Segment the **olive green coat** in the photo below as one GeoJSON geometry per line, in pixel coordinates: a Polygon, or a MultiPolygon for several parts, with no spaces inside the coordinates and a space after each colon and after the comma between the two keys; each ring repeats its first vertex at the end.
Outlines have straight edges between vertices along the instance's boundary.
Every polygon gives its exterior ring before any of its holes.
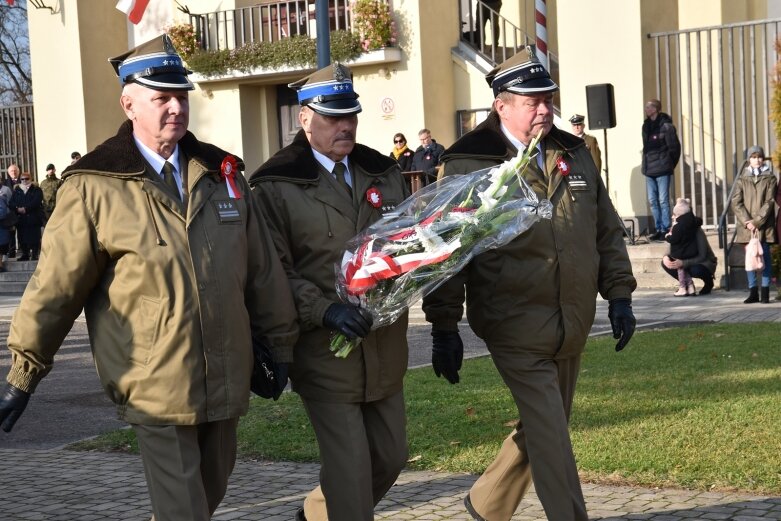
{"type": "Polygon", "coordinates": [[[588,134],[584,134],[582,138],[585,142],[587,148],[597,168],[597,172],[601,173],[602,162],[601,157],[601,153],[597,139],[593,136],[588,134]]]}
{"type": "Polygon", "coordinates": [[[242,198],[231,199],[218,170],[227,152],[198,141],[189,133],[179,142],[181,163],[189,194],[187,206],[173,196],[158,174],[146,171],[146,163],[133,142],[131,122],[124,123],[118,134],[78,161],[78,168],[66,170],[54,212],[44,233],[41,259],[14,316],[8,341],[13,363],[7,381],[30,393],[52,367],[53,357],[83,308],[97,370],[107,395],[118,407],[119,417],[131,423],[189,425],[238,417],[247,411],[252,367],[252,336],[268,338],[279,361],[291,361],[297,328],[292,298],[269,236],[242,175],[236,176],[242,198]]]}
{"type": "MultiPolygon", "coordinates": [[[[560,358],[581,354],[594,319],[597,292],[605,299],[630,298],[636,286],[623,238],[623,228],[583,140],[555,128],[543,139],[547,178],[535,168],[524,175],[538,197],[550,199],[554,207],[552,220],[543,219],[503,248],[484,253],[473,260],[465,270],[424,299],[423,307],[427,319],[437,329],[455,330],[461,317],[466,283],[467,318],[474,332],[489,344],[537,346],[561,346],[556,355],[560,358]],[[557,164],[560,159],[567,163],[571,172],[565,178],[557,164]],[[580,191],[572,181],[581,175],[586,184],[580,191]]],[[[517,151],[501,132],[497,115],[493,111],[485,122],[459,140],[443,155],[444,175],[462,174],[498,164],[515,156],[517,151]]]]}
{"type": "Polygon", "coordinates": [[[329,348],[331,331],[323,327],[323,315],[331,304],[339,301],[335,287],[335,263],[341,260],[347,241],[407,197],[407,190],[398,165],[395,161],[367,147],[358,144],[348,158],[353,182],[353,201],[316,160],[305,134],[301,130],[292,144],[277,153],[250,177],[250,184],[269,225],[270,230],[290,283],[299,315],[302,332],[295,349],[295,362],[291,368],[292,388],[304,397],[320,401],[347,402],[367,402],[389,397],[401,390],[408,359],[408,349],[406,340],[407,314],[389,326],[372,331],[359,347],[345,358],[336,358],[329,348]],[[369,203],[365,194],[373,186],[382,194],[382,205],[377,209],[369,203]]]}
{"type": "Polygon", "coordinates": [[[751,232],[742,224],[750,220],[760,232],[760,237],[763,242],[773,243],[777,241],[775,226],[775,199],[777,187],[777,181],[774,174],[768,167],[764,167],[758,176],[754,176],[747,167],[736,182],[731,201],[733,212],[738,223],[736,227],[737,231],[735,242],[740,243],[748,243],[751,238],[751,232]]]}

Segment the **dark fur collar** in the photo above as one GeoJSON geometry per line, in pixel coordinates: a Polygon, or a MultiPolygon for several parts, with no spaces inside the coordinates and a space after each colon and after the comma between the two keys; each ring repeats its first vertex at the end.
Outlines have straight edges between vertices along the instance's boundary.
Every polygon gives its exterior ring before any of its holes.
{"type": "MultiPolygon", "coordinates": [[[[487,119],[458,140],[449,148],[445,152],[442,157],[443,161],[464,155],[503,158],[513,155],[512,151],[514,148],[502,131],[499,116],[495,111],[491,111],[487,119]]],[[[571,151],[586,144],[582,139],[553,127],[549,134],[544,138],[549,148],[551,142],[555,144],[553,148],[559,148],[565,151],[571,151]]]]}
{"type": "MultiPolygon", "coordinates": [[[[316,182],[319,176],[318,171],[319,164],[315,158],[308,140],[303,130],[299,130],[292,143],[279,151],[250,175],[249,180],[251,187],[263,180],[278,179],[284,179],[301,182],[316,182]]],[[[357,143],[349,157],[349,161],[358,165],[370,175],[375,176],[381,175],[397,165],[396,161],[368,147],[357,143]]]]}
{"type": "MultiPolygon", "coordinates": [[[[126,120],[120,127],[117,134],[96,147],[93,151],[83,156],[79,161],[65,169],[62,175],[63,179],[74,173],[105,173],[117,176],[134,176],[143,175],[146,167],[145,162],[133,139],[133,129],[131,120],[126,120]]],[[[180,150],[188,159],[197,161],[209,172],[219,173],[221,163],[229,153],[213,145],[198,141],[189,130],[179,142],[180,150]]],[[[238,166],[240,170],[244,169],[243,161],[237,157],[238,166]]]]}

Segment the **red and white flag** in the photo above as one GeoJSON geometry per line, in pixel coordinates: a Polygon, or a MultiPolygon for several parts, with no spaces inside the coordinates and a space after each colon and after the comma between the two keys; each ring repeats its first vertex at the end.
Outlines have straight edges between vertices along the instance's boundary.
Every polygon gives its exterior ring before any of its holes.
{"type": "Polygon", "coordinates": [[[141,20],[144,14],[146,8],[150,0],[119,0],[116,6],[117,9],[127,14],[129,21],[134,24],[138,24],[141,20]]]}

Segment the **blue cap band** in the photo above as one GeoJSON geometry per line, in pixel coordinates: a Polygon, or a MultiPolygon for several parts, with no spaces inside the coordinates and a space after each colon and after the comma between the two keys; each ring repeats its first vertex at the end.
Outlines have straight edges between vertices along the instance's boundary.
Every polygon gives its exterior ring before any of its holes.
{"type": "Polygon", "coordinates": [[[352,98],[356,97],[353,90],[353,83],[349,82],[328,82],[305,86],[299,89],[297,93],[299,103],[308,102],[319,96],[330,96],[344,94],[346,98],[352,98]]]}
{"type": "Polygon", "coordinates": [[[158,53],[160,54],[148,55],[134,59],[128,59],[120,65],[118,69],[120,85],[124,86],[132,76],[136,76],[141,72],[158,68],[166,68],[166,72],[177,72],[186,76],[187,72],[182,63],[181,59],[178,55],[165,53],[158,53]]]}

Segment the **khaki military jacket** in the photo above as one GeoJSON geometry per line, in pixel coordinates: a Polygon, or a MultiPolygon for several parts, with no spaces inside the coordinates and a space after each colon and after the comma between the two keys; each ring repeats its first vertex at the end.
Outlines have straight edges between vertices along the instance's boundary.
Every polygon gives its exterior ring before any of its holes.
{"type": "MultiPolygon", "coordinates": [[[[474,332],[489,344],[518,346],[519,353],[550,353],[550,346],[559,346],[555,356],[563,358],[581,354],[594,319],[597,292],[605,299],[630,298],[636,286],[623,238],[623,228],[583,140],[554,128],[543,140],[545,174],[536,169],[526,172],[525,177],[539,198],[548,198],[554,206],[552,219],[543,219],[507,245],[476,257],[465,270],[423,300],[423,308],[427,319],[437,329],[455,330],[462,315],[466,289],[467,318],[474,332]],[[569,167],[569,174],[564,176],[561,169],[562,161],[569,167]]],[[[487,120],[456,142],[443,156],[444,175],[457,175],[495,165],[516,155],[517,151],[501,132],[498,115],[492,111],[487,120]]]]}
{"type": "Polygon", "coordinates": [[[305,134],[301,130],[292,144],[277,153],[250,177],[250,184],[268,223],[293,293],[302,329],[295,351],[295,362],[291,368],[292,389],[308,399],[332,402],[367,402],[385,398],[400,391],[408,360],[408,350],[406,338],[407,316],[388,326],[375,330],[346,358],[336,358],[329,348],[331,331],[323,327],[323,316],[331,303],[340,302],[335,289],[335,263],[341,260],[347,241],[405,199],[408,193],[397,162],[367,147],[358,144],[348,159],[353,182],[353,200],[315,159],[305,134]],[[377,209],[367,201],[366,192],[373,186],[382,194],[382,205],[377,209]]]}
{"type": "Polygon", "coordinates": [[[774,244],[777,240],[775,226],[775,201],[777,186],[777,181],[772,171],[765,166],[758,176],[754,176],[748,168],[744,170],[736,182],[731,201],[732,207],[737,223],[737,233],[735,243],[748,243],[751,238],[751,232],[742,224],[750,220],[760,231],[760,238],[765,242],[774,244]]]}
{"type": "Polygon", "coordinates": [[[585,142],[587,148],[597,168],[597,172],[601,174],[602,169],[601,152],[598,143],[597,139],[593,136],[588,134],[584,134],[582,138],[585,142]]]}
{"type": "Polygon", "coordinates": [[[52,367],[54,355],[83,308],[97,370],[106,393],[118,408],[120,418],[136,424],[194,424],[237,417],[247,411],[252,367],[252,337],[266,337],[279,361],[291,361],[297,328],[292,298],[270,238],[242,175],[236,176],[241,199],[231,199],[218,170],[227,153],[188,134],[179,143],[189,199],[186,205],[165,185],[159,175],[148,171],[132,137],[132,125],[128,120],[117,134],[65,171],[56,207],[44,234],[41,259],[14,316],[8,341],[13,360],[8,382],[31,393],[52,367]]]}

